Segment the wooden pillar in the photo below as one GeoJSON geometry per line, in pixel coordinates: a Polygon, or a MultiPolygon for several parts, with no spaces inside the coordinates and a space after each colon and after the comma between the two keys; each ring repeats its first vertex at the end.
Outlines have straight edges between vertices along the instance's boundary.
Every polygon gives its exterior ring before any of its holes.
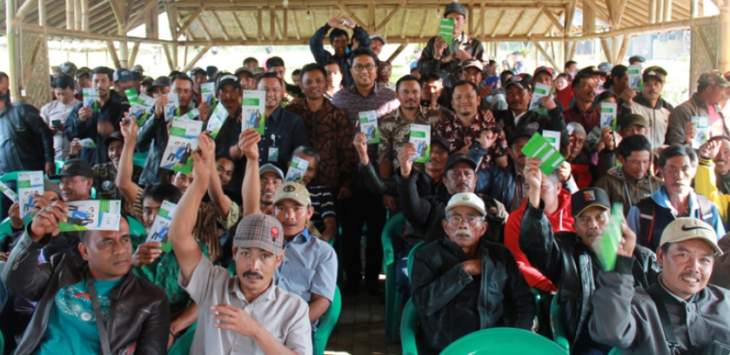
{"type": "Polygon", "coordinates": [[[663,15],[664,22],[665,21],[671,21],[672,19],[672,0],[664,0],[663,15]]]}
{"type": "Polygon", "coordinates": [[[583,6],[583,35],[594,34],[596,31],[596,15],[595,10],[589,6],[583,6]]]}
{"type": "Polygon", "coordinates": [[[88,32],[89,30],[89,0],[80,0],[81,2],[81,31],[88,32]]]}
{"type": "Polygon", "coordinates": [[[699,0],[690,0],[690,18],[693,18],[698,17],[699,4],[699,0]]]}
{"type": "Polygon", "coordinates": [[[120,67],[129,69],[128,66],[128,60],[129,56],[128,51],[128,43],[125,41],[120,41],[119,44],[119,55],[120,67]]]}
{"type": "Polygon", "coordinates": [[[81,30],[82,23],[81,16],[81,0],[73,0],[74,18],[74,23],[73,28],[78,31],[81,30]]]}
{"type": "Polygon", "coordinates": [[[661,23],[665,21],[663,16],[664,14],[664,0],[656,0],[657,5],[656,8],[656,22],[661,23]]]}
{"type": "Polygon", "coordinates": [[[38,0],[38,8],[39,26],[45,27],[46,25],[46,18],[47,20],[46,13],[46,0],[38,0]]]}
{"type": "Polygon", "coordinates": [[[621,64],[618,57],[619,52],[621,43],[620,38],[619,36],[615,36],[610,39],[611,43],[611,50],[612,58],[609,59],[609,62],[615,65],[621,64]]]}
{"type": "Polygon", "coordinates": [[[657,17],[657,1],[662,1],[660,0],[650,0],[649,9],[649,20],[650,24],[652,24],[656,23],[657,17]]]}
{"type": "Polygon", "coordinates": [[[730,71],[730,36],[727,35],[730,30],[730,4],[727,4],[720,8],[720,33],[727,34],[720,36],[720,46],[718,56],[718,69],[723,73],[730,71]]]}
{"type": "MultiPolygon", "coordinates": [[[[111,58],[114,65],[117,69],[122,67],[118,56],[116,52],[116,49],[113,42],[111,40],[107,41],[107,45],[108,53],[111,58]]],[[[125,61],[126,63],[126,58],[125,61]]]]}
{"type": "Polygon", "coordinates": [[[66,0],[66,12],[65,10],[66,18],[66,29],[69,30],[73,30],[74,28],[74,17],[73,13],[74,5],[74,0],[66,0]]]}
{"type": "Polygon", "coordinates": [[[8,63],[9,89],[12,102],[23,101],[20,89],[21,89],[21,79],[19,76],[21,72],[20,54],[21,48],[18,36],[20,20],[16,16],[16,9],[17,5],[15,0],[5,0],[6,14],[6,33],[8,56],[8,63]]]}

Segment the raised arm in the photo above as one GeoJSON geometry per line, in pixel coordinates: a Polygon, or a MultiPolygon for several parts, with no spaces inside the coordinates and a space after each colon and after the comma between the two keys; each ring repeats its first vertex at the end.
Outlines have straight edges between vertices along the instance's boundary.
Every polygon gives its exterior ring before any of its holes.
{"type": "Polygon", "coordinates": [[[310,46],[310,50],[315,60],[319,64],[323,64],[330,60],[332,55],[324,49],[324,40],[331,27],[329,24],[325,24],[324,26],[320,27],[310,39],[309,46],[310,46]]]}
{"type": "Polygon", "coordinates": [[[206,192],[211,173],[209,169],[210,161],[215,159],[215,145],[212,139],[206,134],[200,134],[199,139],[199,148],[193,152],[194,162],[193,172],[194,180],[178,203],[172,223],[168,234],[177,260],[180,266],[180,272],[185,280],[191,280],[194,271],[203,255],[201,250],[192,234],[197,218],[200,203],[206,192]]]}
{"type": "Polygon", "coordinates": [[[242,186],[243,197],[243,216],[256,213],[261,213],[260,201],[261,197],[261,186],[259,172],[259,158],[258,143],[261,139],[260,135],[252,129],[242,132],[239,142],[240,148],[247,159],[245,173],[242,186]]]}
{"type": "Polygon", "coordinates": [[[398,195],[401,203],[403,216],[416,230],[426,231],[428,220],[431,210],[431,204],[427,202],[424,198],[420,198],[416,186],[416,178],[412,176],[412,169],[413,163],[412,159],[418,156],[414,143],[407,143],[398,154],[400,166],[400,174],[396,176],[398,195]]]}
{"type": "Polygon", "coordinates": [[[132,178],[134,166],[133,157],[138,134],[138,127],[134,119],[123,119],[120,123],[121,132],[125,139],[121,157],[119,162],[118,171],[115,181],[116,186],[121,192],[124,198],[130,203],[134,203],[136,199],[140,187],[133,182],[132,178]]]}
{"type": "Polygon", "coordinates": [[[208,194],[211,200],[215,206],[217,211],[220,216],[228,216],[231,206],[231,202],[230,198],[226,196],[223,190],[220,178],[217,173],[217,168],[215,159],[212,159],[210,167],[210,182],[208,188],[208,194]]]}

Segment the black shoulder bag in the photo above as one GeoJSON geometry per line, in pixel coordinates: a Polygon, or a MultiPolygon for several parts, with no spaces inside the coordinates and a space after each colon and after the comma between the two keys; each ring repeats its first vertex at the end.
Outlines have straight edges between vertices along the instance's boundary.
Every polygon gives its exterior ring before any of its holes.
{"type": "MultiPolygon", "coordinates": [[[[670,321],[668,312],[659,290],[655,286],[645,289],[654,302],[660,318],[666,341],[669,343],[670,351],[674,354],[679,354],[678,343],[674,332],[674,328],[670,321]]],[[[711,340],[701,345],[692,345],[686,355],[725,355],[730,354],[730,346],[714,340],[711,340]]]]}
{"type": "Polygon", "coordinates": [[[94,283],[93,278],[88,272],[86,276],[86,281],[88,289],[96,319],[96,323],[101,345],[103,355],[112,355],[110,348],[109,339],[105,328],[103,314],[102,314],[97,294],[94,283]]]}

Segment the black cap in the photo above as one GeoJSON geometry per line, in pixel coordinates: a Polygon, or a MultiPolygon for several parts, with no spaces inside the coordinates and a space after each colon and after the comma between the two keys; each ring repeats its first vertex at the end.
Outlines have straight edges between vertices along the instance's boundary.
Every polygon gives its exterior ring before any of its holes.
{"type": "Polygon", "coordinates": [[[435,142],[443,146],[446,151],[449,152],[450,150],[451,145],[449,141],[444,137],[440,135],[436,134],[432,135],[431,140],[432,146],[435,142]]]}
{"type": "Polygon", "coordinates": [[[629,63],[639,62],[643,63],[647,61],[646,60],[643,56],[637,55],[636,55],[629,58],[629,63]]]}
{"type": "Polygon", "coordinates": [[[455,1],[446,6],[446,7],[443,15],[445,19],[447,15],[452,12],[456,12],[463,15],[466,19],[467,15],[467,12],[464,6],[455,1]]]}
{"type": "Polygon", "coordinates": [[[218,68],[215,66],[207,66],[206,69],[206,73],[208,77],[212,77],[213,76],[218,72],[218,68]]]}
{"type": "Polygon", "coordinates": [[[191,74],[191,76],[193,76],[197,74],[202,74],[207,76],[207,72],[203,69],[199,67],[195,67],[197,68],[192,69],[191,74]]]}
{"type": "Polygon", "coordinates": [[[663,83],[665,78],[668,74],[666,70],[659,66],[650,66],[644,70],[642,77],[643,81],[647,81],[650,78],[654,78],[658,80],[663,83]]]}
{"type": "Polygon", "coordinates": [[[154,80],[151,85],[150,88],[155,87],[168,87],[171,85],[170,80],[170,78],[166,76],[161,76],[154,80]]]}
{"type": "Polygon", "coordinates": [[[253,79],[254,75],[253,71],[247,68],[245,68],[241,67],[241,68],[236,69],[234,73],[234,76],[238,77],[239,75],[243,73],[246,73],[252,77],[253,79]]]}
{"type": "Polygon", "coordinates": [[[109,147],[112,142],[115,141],[120,141],[124,142],[124,138],[120,131],[116,131],[111,134],[111,135],[106,138],[105,138],[104,142],[105,146],[109,147]]]}
{"type": "Polygon", "coordinates": [[[595,187],[590,187],[578,191],[571,196],[571,210],[573,217],[577,217],[590,207],[600,207],[610,211],[610,200],[607,194],[603,189],[595,187]]]}
{"type": "Polygon", "coordinates": [[[505,89],[506,89],[513,85],[517,86],[521,89],[526,89],[531,90],[532,86],[531,87],[531,82],[532,80],[526,76],[515,75],[509,80],[505,83],[505,89]]]}
{"type": "Polygon", "coordinates": [[[459,163],[465,163],[469,165],[472,169],[476,170],[477,165],[475,161],[467,156],[466,154],[460,153],[454,153],[449,156],[445,166],[444,171],[445,172],[449,171],[453,166],[459,163]]]}
{"type": "Polygon", "coordinates": [[[237,77],[229,74],[221,77],[218,83],[217,89],[221,88],[226,84],[230,84],[239,89],[241,89],[241,85],[240,82],[237,77]]]}
{"type": "Polygon", "coordinates": [[[524,126],[519,126],[512,131],[509,135],[508,140],[508,146],[511,147],[514,142],[518,139],[524,137],[532,137],[538,132],[539,126],[537,123],[531,123],[524,126]]]}
{"type": "Polygon", "coordinates": [[[93,178],[94,176],[93,170],[90,164],[86,160],[82,159],[71,159],[66,161],[63,167],[60,172],[56,175],[49,176],[50,179],[58,179],[62,177],[66,177],[81,176],[89,178],[93,178]]]}
{"type": "Polygon", "coordinates": [[[143,80],[144,77],[141,72],[135,71],[131,71],[132,79],[132,80],[136,80],[140,81],[143,80]]]}

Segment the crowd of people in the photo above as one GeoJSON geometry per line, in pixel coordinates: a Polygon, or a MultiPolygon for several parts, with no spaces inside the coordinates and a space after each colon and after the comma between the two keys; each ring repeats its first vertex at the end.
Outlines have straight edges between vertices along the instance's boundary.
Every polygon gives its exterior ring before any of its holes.
{"type": "MultiPolygon", "coordinates": [[[[696,354],[713,346],[730,348],[730,281],[729,238],[723,238],[730,222],[730,119],[722,115],[730,100],[730,73],[703,72],[690,99],[674,108],[661,97],[669,71],[657,66],[644,67],[639,88],[630,84],[628,66],[605,63],[581,69],[571,60],[562,68],[538,67],[529,75],[519,68],[487,58],[482,43],[465,33],[468,11],[456,1],[446,6],[443,16],[454,21],[453,42],[433,36],[407,74],[391,83],[391,64],[379,58],[387,39],[365,30],[343,15],[335,15],[309,40],[314,62],[292,72],[289,85],[285,60],[272,56],[262,63],[250,56],[232,74],[212,66],[150,79],[139,64],[130,69],[78,68],[71,62],[52,68],[52,99],[41,108],[10,100],[6,75],[0,74],[0,176],[27,170],[44,172],[43,192],[32,196],[33,215],[24,218],[19,203],[3,196],[3,214],[9,216],[12,233],[0,240],[1,301],[0,327],[8,348],[19,354],[164,353],[197,321],[191,354],[312,354],[312,336],[335,296],[341,260],[344,295],[356,295],[363,283],[372,297],[380,296],[383,256],[381,236],[388,217],[400,212],[405,221],[395,240],[398,291],[411,299],[420,316],[417,342],[420,354],[436,354],[464,335],[491,327],[513,327],[550,334],[539,322],[554,298],[572,354],[607,354],[616,347],[624,354],[696,354]],[[60,231],[74,202],[92,200],[121,200],[119,227],[114,230],[60,231]],[[174,123],[181,119],[203,122],[203,132],[194,136],[198,147],[182,149],[194,168],[189,172],[164,168],[174,123]],[[565,162],[546,172],[542,160],[523,153],[530,140],[548,131],[559,134],[554,143],[565,162]],[[242,102],[253,89],[264,93],[264,129],[246,127],[242,102]],[[621,225],[615,267],[607,266],[596,247],[614,223],[621,225]],[[166,234],[170,244],[147,238],[165,204],[177,205],[166,234]],[[411,124],[428,126],[432,136],[423,162],[421,148],[411,142],[411,124]],[[143,121],[131,114],[138,92],[156,100],[143,121]],[[616,104],[615,125],[603,125],[603,103],[616,104]],[[288,179],[294,161],[308,163],[300,179],[288,179]],[[371,116],[377,122],[379,143],[362,128],[371,116]],[[204,129],[220,114],[226,117],[214,134],[204,129]],[[538,83],[553,88],[550,93],[532,101],[538,83]],[[615,203],[622,203],[621,221],[610,215],[615,203]],[[414,254],[410,274],[407,267],[411,248],[425,242],[414,254]],[[94,100],[87,103],[83,89],[95,88],[94,100]],[[214,84],[214,100],[205,98],[207,84],[214,84]],[[167,110],[171,92],[177,96],[174,110],[167,110]],[[133,223],[144,225],[145,234],[134,232],[133,223]],[[143,164],[134,164],[138,153],[147,154],[143,164]]],[[[646,59],[635,55],[629,65],[642,64],[646,59]]],[[[11,191],[19,187],[15,180],[6,182],[11,191]]]]}

